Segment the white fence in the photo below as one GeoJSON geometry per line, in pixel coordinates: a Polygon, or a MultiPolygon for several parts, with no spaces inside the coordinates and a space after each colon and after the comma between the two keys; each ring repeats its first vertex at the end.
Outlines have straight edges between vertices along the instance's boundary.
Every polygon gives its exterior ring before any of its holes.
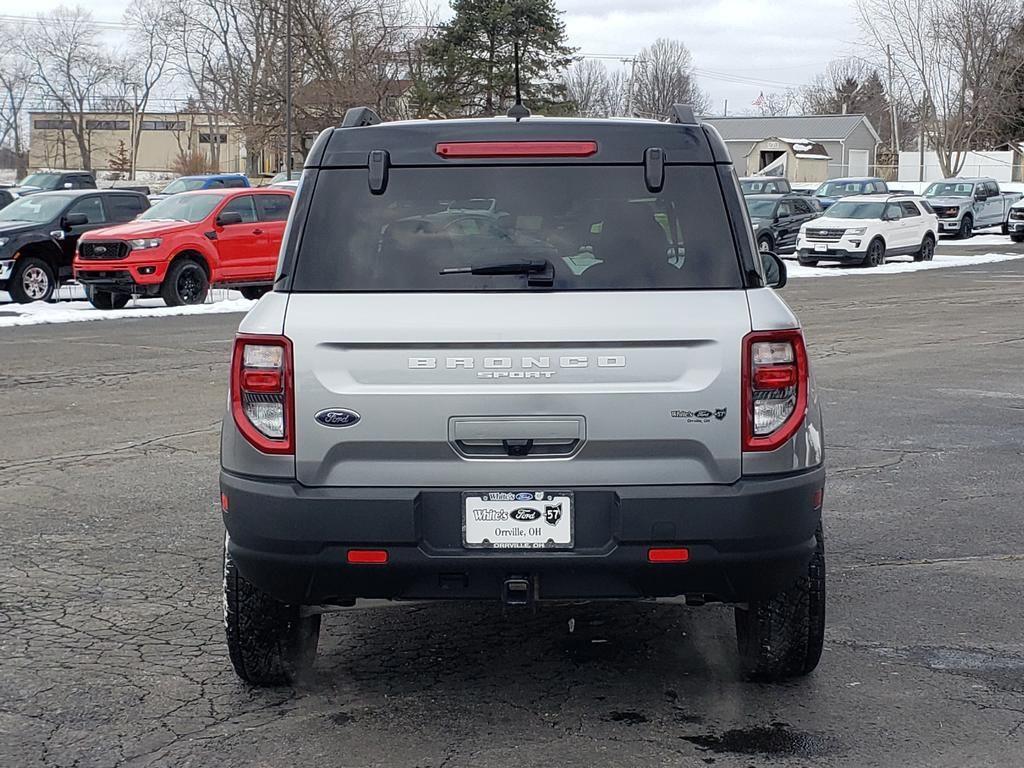
{"type": "MultiPolygon", "coordinates": [[[[1014,153],[1010,151],[993,152],[968,152],[963,166],[958,175],[962,177],[991,177],[1000,182],[1012,182],[1014,153]]],[[[924,154],[924,165],[922,170],[920,151],[899,152],[898,182],[934,181],[942,179],[944,175],[939,165],[936,153],[928,150],[924,154]]]]}

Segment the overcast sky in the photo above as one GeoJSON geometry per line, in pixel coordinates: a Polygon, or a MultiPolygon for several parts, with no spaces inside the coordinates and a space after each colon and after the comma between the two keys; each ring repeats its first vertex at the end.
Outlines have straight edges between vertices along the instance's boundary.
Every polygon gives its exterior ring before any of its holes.
{"type": "MultiPolygon", "coordinates": [[[[555,0],[563,13],[570,44],[582,54],[632,56],[659,37],[679,38],[691,49],[701,83],[713,99],[714,111],[720,113],[727,98],[730,114],[746,112],[762,90],[766,93],[803,85],[831,60],[855,51],[856,32],[854,0],[819,0],[812,4],[790,0],[555,0]]],[[[99,21],[118,22],[128,0],[84,0],[81,4],[99,21]]],[[[28,6],[23,0],[0,0],[0,17],[44,11],[62,4],[60,0],[36,0],[28,6]]]]}

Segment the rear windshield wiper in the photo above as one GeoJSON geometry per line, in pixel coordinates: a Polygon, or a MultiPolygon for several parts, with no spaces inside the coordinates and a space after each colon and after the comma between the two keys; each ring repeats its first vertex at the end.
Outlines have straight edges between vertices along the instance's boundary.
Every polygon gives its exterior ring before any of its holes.
{"type": "Polygon", "coordinates": [[[441,269],[439,275],[461,274],[484,275],[528,275],[528,285],[552,285],[554,280],[554,268],[551,262],[546,259],[523,260],[463,266],[441,269]]]}

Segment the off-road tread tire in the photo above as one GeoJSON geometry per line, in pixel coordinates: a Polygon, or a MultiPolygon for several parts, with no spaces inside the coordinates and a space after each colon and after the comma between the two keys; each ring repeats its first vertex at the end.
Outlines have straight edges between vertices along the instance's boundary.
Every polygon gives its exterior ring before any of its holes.
{"type": "Polygon", "coordinates": [[[268,286],[247,286],[239,289],[243,297],[248,300],[257,300],[270,290],[268,286]]]}
{"type": "Polygon", "coordinates": [[[196,305],[204,303],[209,293],[209,280],[201,264],[192,258],[180,258],[170,266],[160,287],[160,295],[167,306],[182,306],[186,305],[177,292],[177,283],[180,273],[187,268],[196,267],[203,276],[203,286],[200,297],[191,304],[196,305]]]}
{"type": "Polygon", "coordinates": [[[960,228],[957,231],[955,235],[956,239],[969,239],[973,237],[974,233],[974,221],[972,216],[968,215],[963,217],[960,228]],[[968,223],[970,223],[970,227],[964,228],[968,223]]]}
{"type": "Polygon", "coordinates": [[[225,546],[224,559],[224,621],[230,660],[237,675],[248,683],[260,686],[290,685],[296,683],[312,668],[316,656],[321,620],[320,615],[302,616],[299,606],[287,605],[264,593],[240,575],[225,546]]]}
{"type": "Polygon", "coordinates": [[[752,680],[773,682],[807,674],[817,666],[823,649],[825,622],[826,584],[824,538],[820,522],[816,534],[816,549],[808,565],[808,571],[791,586],[768,599],[750,603],[747,608],[736,608],[735,615],[738,650],[745,675],[752,680]]]}
{"type": "Polygon", "coordinates": [[[774,252],[776,247],[773,238],[769,235],[763,235],[757,238],[757,243],[758,251],[762,253],[767,252],[774,252]],[[761,245],[764,241],[768,246],[767,251],[761,251],[761,245]]]}
{"type": "Polygon", "coordinates": [[[1017,243],[1024,243],[1024,235],[1011,234],[1010,237],[1012,242],[1017,243]]]}

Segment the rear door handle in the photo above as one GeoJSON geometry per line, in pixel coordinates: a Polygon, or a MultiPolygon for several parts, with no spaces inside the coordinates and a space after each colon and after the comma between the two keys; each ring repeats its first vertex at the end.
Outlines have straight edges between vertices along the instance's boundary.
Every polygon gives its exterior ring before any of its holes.
{"type": "Polygon", "coordinates": [[[257,235],[262,234],[263,234],[263,230],[260,228],[255,228],[252,233],[257,235]]]}

